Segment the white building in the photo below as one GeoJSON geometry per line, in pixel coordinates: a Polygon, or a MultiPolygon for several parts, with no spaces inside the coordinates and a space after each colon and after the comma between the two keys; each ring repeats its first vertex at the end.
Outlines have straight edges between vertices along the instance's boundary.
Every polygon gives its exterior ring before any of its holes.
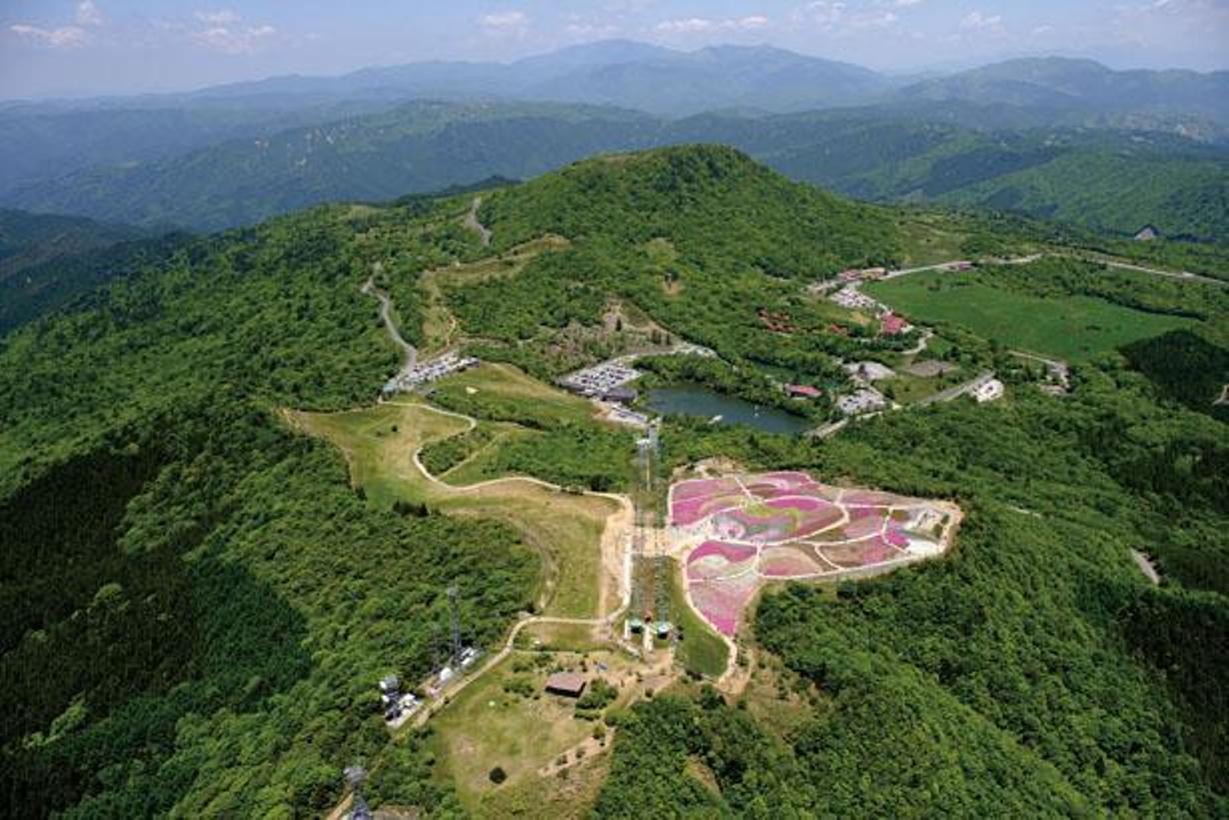
{"type": "Polygon", "coordinates": [[[872,388],[867,387],[840,398],[836,402],[837,408],[846,415],[854,415],[885,410],[887,406],[887,400],[880,392],[872,388]]]}
{"type": "Polygon", "coordinates": [[[1003,384],[1000,380],[992,378],[983,382],[975,387],[971,392],[976,401],[980,403],[984,403],[996,400],[1003,397],[1005,388],[1003,384]]]}

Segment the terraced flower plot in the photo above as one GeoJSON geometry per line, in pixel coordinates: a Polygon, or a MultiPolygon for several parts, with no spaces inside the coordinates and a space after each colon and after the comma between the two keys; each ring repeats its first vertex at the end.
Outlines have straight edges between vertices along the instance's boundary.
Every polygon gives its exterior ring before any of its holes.
{"type": "Polygon", "coordinates": [[[789,471],[684,481],[674,485],[670,491],[671,537],[675,551],[684,553],[689,599],[711,625],[727,636],[735,635],[744,609],[764,581],[868,575],[945,552],[961,514],[953,503],[905,497],[883,492],[822,485],[805,472],[789,471]]]}

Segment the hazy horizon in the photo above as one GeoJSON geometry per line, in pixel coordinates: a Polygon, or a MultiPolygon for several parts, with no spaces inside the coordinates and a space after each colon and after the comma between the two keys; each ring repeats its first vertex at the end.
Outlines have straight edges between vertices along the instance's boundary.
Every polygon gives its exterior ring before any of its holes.
{"type": "Polygon", "coordinates": [[[340,7],[317,0],[306,0],[289,9],[271,0],[217,6],[181,0],[83,0],[39,3],[16,0],[0,11],[0,99],[107,96],[188,91],[209,86],[292,74],[330,76],[369,67],[437,60],[509,62],[577,45],[614,39],[649,43],[687,52],[714,45],[770,45],[810,56],[856,64],[891,74],[951,71],[1023,56],[1056,56],[1093,59],[1115,68],[1178,68],[1206,72],[1227,67],[1223,44],[1229,41],[1229,4],[1223,0],[1149,0],[1145,2],[1088,2],[1073,10],[1054,0],[1026,4],[987,0],[817,0],[813,2],[684,2],[680,0],[604,0],[570,4],[565,10],[550,2],[491,3],[466,0],[406,9],[391,0],[369,0],[340,7]]]}

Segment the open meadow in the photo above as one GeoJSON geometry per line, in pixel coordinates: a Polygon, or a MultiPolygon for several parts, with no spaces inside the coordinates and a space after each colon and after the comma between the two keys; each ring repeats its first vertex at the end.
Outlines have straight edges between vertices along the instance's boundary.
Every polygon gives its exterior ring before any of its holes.
{"type": "Polygon", "coordinates": [[[1058,299],[1037,297],[994,287],[975,280],[972,276],[936,270],[865,285],[865,292],[922,324],[940,322],[959,325],[983,337],[1008,346],[1079,362],[1138,340],[1153,337],[1169,331],[1192,326],[1196,322],[1182,317],[1143,312],[1091,297],[1071,295],[1058,299]]]}
{"type": "MultiPolygon", "coordinates": [[[[613,497],[563,491],[533,478],[511,477],[462,486],[446,483],[426,473],[417,455],[426,444],[468,434],[475,423],[453,413],[407,399],[364,409],[328,414],[289,412],[288,417],[295,426],[335,444],[346,457],[354,486],[361,489],[371,503],[391,507],[401,502],[448,514],[496,519],[510,524],[542,556],[545,568],[540,604],[547,615],[587,618],[606,614],[617,602],[617,578],[603,568],[603,550],[613,551],[615,531],[625,516],[624,507],[613,497]]],[[[534,407],[537,414],[569,416],[577,412],[575,405],[565,401],[554,408],[546,398],[565,395],[539,384],[534,407]]],[[[503,371],[492,368],[493,384],[529,389],[503,371]]],[[[476,374],[466,374],[466,384],[482,383],[476,374]]],[[[500,401],[498,389],[491,392],[500,401]]]]}

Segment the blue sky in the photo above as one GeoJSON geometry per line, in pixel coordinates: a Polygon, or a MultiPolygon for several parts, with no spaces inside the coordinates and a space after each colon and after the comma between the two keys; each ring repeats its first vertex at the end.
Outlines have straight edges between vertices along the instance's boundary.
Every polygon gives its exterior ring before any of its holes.
{"type": "Polygon", "coordinates": [[[416,2],[409,0],[252,0],[231,3],[175,0],[0,0],[0,98],[177,90],[278,74],[337,74],[364,66],[430,59],[508,60],[587,41],[619,36],[690,50],[715,43],[773,44],[801,52],[896,72],[959,67],[1025,54],[1087,55],[1116,67],[1185,67],[1203,70],[1229,68],[1229,0],[711,0],[580,0],[575,2],[463,0],[416,2]]]}

